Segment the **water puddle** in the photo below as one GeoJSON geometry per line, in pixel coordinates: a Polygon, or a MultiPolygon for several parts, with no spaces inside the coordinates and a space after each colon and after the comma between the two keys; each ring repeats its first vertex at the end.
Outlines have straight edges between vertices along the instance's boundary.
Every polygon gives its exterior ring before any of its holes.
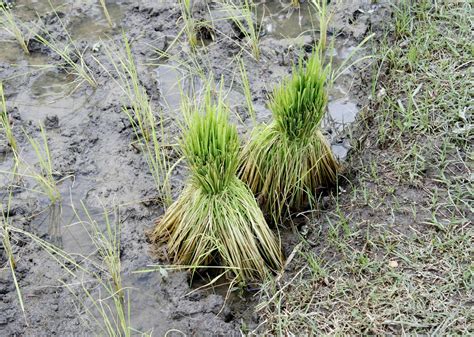
{"type": "MultiPolygon", "coordinates": [[[[67,29],[70,33],[73,40],[81,39],[94,40],[105,39],[112,31],[113,27],[110,27],[102,8],[98,3],[88,11],[88,15],[77,16],[73,17],[70,24],[67,29]]],[[[107,2],[106,6],[113,25],[115,26],[119,25],[124,15],[124,9],[119,3],[113,2],[107,2]]]]}
{"type": "Polygon", "coordinates": [[[270,35],[276,38],[296,38],[306,31],[313,29],[313,25],[317,25],[317,19],[313,8],[306,2],[302,4],[297,8],[290,5],[289,4],[285,5],[277,1],[268,1],[258,5],[257,12],[258,22],[262,22],[262,28],[266,35],[270,35]]]}
{"type": "Polygon", "coordinates": [[[48,71],[37,77],[29,89],[20,91],[15,99],[11,100],[7,104],[16,106],[22,119],[30,120],[36,123],[43,122],[46,117],[56,115],[62,121],[75,121],[79,122],[83,117],[78,112],[88,100],[87,95],[79,96],[71,94],[75,85],[73,76],[69,76],[66,74],[54,71],[48,71]]]}
{"type": "Polygon", "coordinates": [[[47,234],[48,241],[67,252],[71,254],[79,254],[84,256],[88,256],[97,250],[93,243],[91,237],[93,229],[88,223],[88,215],[97,222],[102,231],[106,225],[102,223],[104,210],[94,205],[84,204],[86,208],[81,205],[81,200],[86,200],[89,191],[92,190],[92,184],[84,179],[77,180],[77,179],[70,178],[57,184],[62,197],[62,199],[56,203],[45,207],[37,217],[35,217],[32,223],[36,231],[43,234],[47,234]]]}
{"type": "Polygon", "coordinates": [[[28,22],[28,21],[35,20],[38,16],[42,16],[53,11],[53,9],[56,11],[61,11],[66,9],[65,1],[61,0],[16,0],[15,3],[15,13],[17,13],[18,17],[28,22]]]}

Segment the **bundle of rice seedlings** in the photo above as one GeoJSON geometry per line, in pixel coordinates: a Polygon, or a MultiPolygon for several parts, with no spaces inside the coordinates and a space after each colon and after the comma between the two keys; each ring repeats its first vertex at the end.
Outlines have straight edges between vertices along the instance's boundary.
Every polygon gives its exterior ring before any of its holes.
{"type": "Polygon", "coordinates": [[[323,67],[320,51],[315,51],[306,62],[301,61],[293,70],[293,75],[284,80],[282,84],[275,89],[271,97],[269,106],[273,115],[273,121],[269,124],[255,130],[250,141],[244,148],[240,172],[241,178],[248,185],[258,198],[264,211],[272,215],[275,222],[281,221],[283,216],[288,215],[290,210],[302,208],[315,201],[317,189],[330,185],[335,181],[338,163],[332,153],[329,145],[320,131],[320,123],[326,111],[328,98],[325,89],[325,83],[329,70],[329,66],[323,67]]]}
{"type": "Polygon", "coordinates": [[[193,107],[188,117],[181,144],[181,149],[190,169],[190,178],[179,199],[170,206],[162,218],[158,220],[150,238],[155,242],[167,244],[168,254],[174,263],[187,266],[191,270],[207,265],[218,265],[232,271],[238,281],[247,281],[266,278],[271,271],[281,270],[282,264],[282,257],[278,242],[268,226],[251,191],[237,176],[240,147],[236,127],[228,122],[228,109],[220,95],[215,102],[211,98],[211,90],[207,89],[204,102],[200,107],[193,107]]]}

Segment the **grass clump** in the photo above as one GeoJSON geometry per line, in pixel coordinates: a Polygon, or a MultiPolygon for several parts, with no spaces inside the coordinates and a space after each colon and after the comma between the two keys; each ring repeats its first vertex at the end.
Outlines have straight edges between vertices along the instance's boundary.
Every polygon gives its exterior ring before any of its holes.
{"type": "Polygon", "coordinates": [[[156,224],[151,238],[156,242],[167,242],[168,253],[175,263],[188,266],[192,269],[212,264],[221,264],[235,274],[237,280],[242,281],[265,278],[271,270],[280,270],[282,265],[282,258],[278,242],[269,228],[260,209],[250,190],[237,176],[240,147],[236,127],[228,123],[229,110],[220,95],[215,103],[211,96],[211,91],[208,87],[204,102],[200,107],[193,106],[187,117],[187,123],[181,143],[181,149],[192,173],[186,187],[179,198],[156,224]]]}
{"type": "Polygon", "coordinates": [[[298,209],[314,201],[317,189],[329,185],[335,180],[338,164],[332,153],[329,145],[319,129],[320,123],[326,110],[328,98],[325,89],[325,83],[329,68],[323,67],[319,51],[315,51],[306,63],[300,61],[293,71],[293,75],[285,80],[273,93],[269,106],[274,119],[270,124],[257,129],[244,149],[241,171],[241,177],[258,197],[264,210],[268,212],[278,221],[293,208],[298,209]]]}

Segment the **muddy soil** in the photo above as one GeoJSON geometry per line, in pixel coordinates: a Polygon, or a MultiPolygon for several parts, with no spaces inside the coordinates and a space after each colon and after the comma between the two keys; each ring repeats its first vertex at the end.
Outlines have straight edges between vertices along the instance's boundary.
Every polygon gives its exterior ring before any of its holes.
{"type": "MultiPolygon", "coordinates": [[[[152,273],[133,273],[152,264],[163,263],[152,256],[145,232],[162,213],[162,207],[144,158],[133,146],[133,130],[122,108],[123,98],[116,84],[97,62],[109,65],[102,46],[122,43],[122,30],[132,42],[133,55],[139,67],[141,81],[151,99],[154,110],[163,112],[166,131],[170,136],[180,137],[177,122],[180,118],[178,80],[187,83],[192,76],[184,69],[174,68],[179,60],[187,60],[189,50],[183,37],[170,49],[173,59],[158,59],[155,51],[167,49],[181,29],[180,10],[174,1],[108,1],[107,5],[115,26],[110,28],[97,1],[52,1],[58,14],[53,14],[46,1],[18,0],[13,12],[31,27],[43,26],[53,37],[66,42],[65,26],[98,80],[98,89],[93,89],[85,83],[78,86],[77,80],[59,67],[61,60],[54,52],[34,41],[30,41],[30,55],[26,56],[9,35],[2,30],[0,34],[0,80],[4,83],[8,112],[24,159],[33,165],[36,160],[23,131],[39,138],[39,122],[45,124],[50,148],[62,198],[60,205],[51,207],[47,198],[35,192],[33,182],[24,178],[14,192],[10,215],[14,226],[33,233],[77,257],[94,256],[94,247],[86,231],[76,222],[81,200],[93,216],[100,219],[103,207],[112,208],[118,205],[121,228],[121,261],[124,286],[131,288],[131,325],[138,331],[160,336],[172,331],[193,335],[240,335],[240,331],[251,330],[261,323],[252,309],[259,299],[257,285],[233,292],[226,301],[227,285],[189,293],[208,278],[205,273],[191,286],[190,275],[184,272],[152,273]]],[[[88,301],[85,297],[74,298],[64,284],[80,291],[79,281],[87,285],[87,279],[75,280],[43,249],[24,235],[17,235],[13,249],[17,262],[17,277],[25,299],[26,322],[21,311],[4,252],[0,249],[0,335],[63,335],[101,333],[84,308],[88,301]]],[[[301,53],[309,53],[318,35],[311,32],[312,26],[307,3],[299,11],[277,1],[266,1],[259,5],[259,19],[262,23],[261,58],[258,63],[246,52],[242,53],[247,70],[259,122],[266,122],[272,117],[265,104],[273,86],[291,70],[291,65],[301,53]]],[[[195,56],[207,75],[213,73],[216,78],[224,77],[235,118],[244,139],[252,127],[239,81],[236,57],[240,52],[241,34],[229,20],[216,20],[211,37],[195,56]]],[[[359,65],[345,72],[330,91],[329,113],[324,130],[337,156],[343,161],[349,149],[347,138],[348,129],[368,95],[366,69],[359,65]]],[[[389,14],[388,6],[364,1],[352,1],[348,4],[331,5],[334,12],[330,33],[336,44],[328,52],[334,56],[335,67],[341,65],[358,43],[372,31],[377,31],[389,14]]],[[[2,172],[11,170],[13,158],[2,135],[0,146],[0,168],[2,172]]],[[[172,175],[173,195],[177,196],[186,178],[186,170],[184,164],[177,166],[172,175]]],[[[209,8],[195,8],[195,16],[206,20],[222,16],[217,3],[211,2],[209,8]]],[[[282,238],[287,255],[298,241],[289,230],[282,238]]],[[[6,203],[8,175],[0,177],[2,203],[6,203]]],[[[89,290],[96,296],[101,296],[99,288],[90,286],[89,290]]],[[[171,161],[177,161],[177,152],[169,151],[171,161]]],[[[371,51],[364,50],[357,53],[357,58],[371,51]]]]}

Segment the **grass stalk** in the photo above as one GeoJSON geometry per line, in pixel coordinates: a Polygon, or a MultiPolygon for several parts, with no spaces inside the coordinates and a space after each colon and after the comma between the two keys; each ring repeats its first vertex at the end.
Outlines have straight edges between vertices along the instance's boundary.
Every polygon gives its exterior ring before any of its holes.
{"type": "Polygon", "coordinates": [[[2,237],[2,243],[4,251],[7,257],[9,267],[12,277],[13,282],[17,295],[19,304],[23,314],[26,323],[27,321],[25,307],[22,292],[18,280],[16,276],[16,261],[14,256],[12,247],[11,242],[11,235],[10,226],[11,228],[10,210],[12,198],[12,189],[10,185],[8,188],[9,190],[6,208],[4,208],[3,204],[0,204],[0,211],[2,214],[1,223],[2,221],[2,231],[0,234],[2,237]]]}
{"type": "Polygon", "coordinates": [[[181,10],[181,18],[184,24],[184,30],[186,34],[190,48],[193,50],[197,47],[198,40],[197,33],[197,23],[193,16],[192,9],[192,0],[178,0],[181,10]]]}
{"type": "Polygon", "coordinates": [[[14,135],[10,121],[7,111],[6,103],[3,86],[2,82],[0,82],[0,96],[1,100],[0,113],[0,126],[4,133],[7,141],[14,153],[17,154],[18,152],[18,148],[15,136],[14,135]]]}
{"type": "Polygon", "coordinates": [[[254,124],[256,123],[256,117],[255,110],[253,104],[252,94],[251,92],[249,79],[247,73],[243,59],[240,59],[239,68],[241,76],[243,91],[244,91],[247,107],[248,112],[250,117],[251,117],[254,124]]]}
{"type": "Polygon", "coordinates": [[[261,25],[253,19],[257,17],[256,12],[256,7],[251,0],[244,0],[241,6],[236,5],[232,0],[227,0],[222,2],[222,5],[225,11],[229,13],[229,18],[244,36],[244,40],[246,40],[246,46],[248,46],[254,59],[258,61],[260,57],[260,49],[259,45],[260,41],[261,25]]]}
{"type": "MultiPolygon", "coordinates": [[[[156,186],[165,205],[171,204],[171,187],[169,183],[169,177],[171,169],[168,162],[164,147],[165,132],[163,126],[164,122],[161,113],[158,121],[154,114],[148,95],[145,89],[141,84],[139,77],[138,71],[128,38],[123,34],[124,47],[123,51],[104,48],[107,56],[113,66],[113,70],[117,76],[111,76],[123,92],[126,99],[123,110],[127,116],[132,128],[139,147],[142,150],[150,172],[152,175],[156,186]]],[[[97,60],[97,61],[110,75],[110,72],[97,60]]]]}
{"type": "Polygon", "coordinates": [[[329,23],[331,19],[332,15],[328,10],[327,5],[328,2],[325,0],[311,0],[311,2],[315,8],[317,13],[319,24],[320,37],[319,38],[319,49],[323,54],[326,49],[327,43],[327,34],[329,23]]]}
{"type": "Polygon", "coordinates": [[[105,0],[99,0],[99,1],[101,5],[105,16],[108,23],[110,27],[113,27],[113,23],[111,18],[107,7],[106,2],[105,0]]]}
{"type": "Polygon", "coordinates": [[[11,9],[7,7],[6,3],[0,2],[0,14],[2,19],[1,21],[3,28],[15,38],[25,54],[29,55],[28,45],[27,40],[24,35],[21,29],[17,19],[14,15],[11,9]]]}
{"type": "Polygon", "coordinates": [[[92,71],[84,60],[84,55],[85,51],[80,51],[75,44],[71,36],[67,30],[66,27],[50,2],[49,3],[66,36],[66,44],[56,39],[45,29],[39,29],[40,33],[31,31],[31,33],[37,41],[58,55],[65,63],[64,70],[69,73],[77,77],[81,81],[75,86],[78,87],[84,82],[88,83],[91,87],[96,88],[97,86],[97,82],[93,75],[92,71]]]}
{"type": "MultiPolygon", "coordinates": [[[[121,275],[120,246],[121,223],[118,213],[119,215],[118,209],[114,210],[115,217],[114,222],[110,217],[109,212],[104,207],[103,218],[105,225],[105,230],[102,230],[98,222],[94,219],[89,211],[81,200],[81,205],[86,217],[86,221],[80,220],[85,226],[94,245],[97,249],[99,256],[103,261],[112,281],[113,288],[113,292],[118,294],[121,299],[124,300],[124,295],[122,287],[121,275]]],[[[78,216],[77,211],[75,216],[78,216]]]]}

